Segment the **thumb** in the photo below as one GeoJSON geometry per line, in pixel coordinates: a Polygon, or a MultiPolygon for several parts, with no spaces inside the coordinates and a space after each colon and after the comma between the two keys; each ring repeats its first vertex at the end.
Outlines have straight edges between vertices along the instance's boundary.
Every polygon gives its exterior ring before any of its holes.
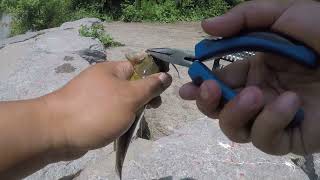
{"type": "Polygon", "coordinates": [[[132,75],[134,71],[132,64],[128,61],[108,61],[101,63],[94,66],[98,66],[102,67],[107,74],[108,76],[112,76],[123,80],[129,80],[132,75]]]}
{"type": "Polygon", "coordinates": [[[135,94],[135,107],[140,107],[148,103],[154,98],[158,96],[171,85],[172,81],[172,77],[169,74],[165,73],[157,73],[159,74],[154,74],[147,77],[143,79],[135,81],[131,81],[135,94]]]}

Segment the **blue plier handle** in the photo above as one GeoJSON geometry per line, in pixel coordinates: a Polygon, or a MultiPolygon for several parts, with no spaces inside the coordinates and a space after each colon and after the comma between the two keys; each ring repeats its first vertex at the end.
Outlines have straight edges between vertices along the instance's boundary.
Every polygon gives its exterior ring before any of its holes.
{"type": "MultiPolygon", "coordinates": [[[[267,32],[256,32],[254,33],[242,34],[234,37],[217,40],[212,40],[206,39],[198,43],[195,47],[195,55],[196,59],[190,67],[189,70],[189,75],[195,84],[200,85],[203,81],[208,80],[215,80],[219,85],[221,89],[222,93],[223,100],[227,102],[231,100],[236,96],[235,92],[221,81],[215,75],[210,69],[201,62],[205,60],[210,58],[241,51],[257,51],[273,53],[287,57],[307,67],[312,68],[317,67],[317,60],[318,56],[316,52],[306,46],[302,44],[288,39],[278,34],[267,32]]],[[[304,111],[300,108],[289,126],[290,127],[296,127],[303,121],[304,117],[304,111]]]]}

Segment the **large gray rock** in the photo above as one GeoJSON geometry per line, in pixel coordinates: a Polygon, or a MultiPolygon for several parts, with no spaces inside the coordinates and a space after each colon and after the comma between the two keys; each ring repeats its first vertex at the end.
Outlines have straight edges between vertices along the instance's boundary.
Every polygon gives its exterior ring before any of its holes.
{"type": "MultiPolygon", "coordinates": [[[[129,180],[137,179],[141,180],[158,179],[197,179],[201,180],[218,179],[295,179],[299,180],[308,178],[300,168],[297,168],[288,156],[281,157],[268,155],[256,149],[250,144],[243,145],[232,143],[222,134],[217,121],[204,118],[191,123],[179,130],[175,130],[173,134],[167,137],[164,137],[152,143],[150,141],[140,140],[133,143],[129,150],[129,154],[125,163],[123,175],[123,179],[129,180]]],[[[81,180],[115,179],[114,168],[114,153],[109,156],[98,159],[87,166],[76,179],[81,180]]]]}
{"type": "MultiPolygon", "coordinates": [[[[97,40],[86,37],[81,37],[78,32],[79,22],[86,24],[99,23],[100,20],[89,19],[88,22],[84,19],[74,23],[70,23],[67,27],[73,27],[70,25],[75,24],[76,28],[68,28],[64,30],[63,28],[57,28],[30,33],[7,39],[1,42],[5,45],[0,51],[0,100],[9,100],[26,99],[40,96],[56,90],[67,83],[71,79],[89,66],[88,62],[80,56],[80,52],[92,51],[99,52],[99,58],[104,58],[100,55],[105,53],[104,46],[97,40]]],[[[94,54],[89,54],[89,56],[94,56],[94,54]]]]}
{"type": "MultiPolygon", "coordinates": [[[[105,50],[103,45],[97,40],[86,37],[81,37],[78,32],[79,27],[83,24],[89,26],[96,23],[102,22],[97,19],[83,19],[78,21],[63,24],[60,28],[55,28],[36,32],[32,32],[0,41],[0,63],[0,101],[9,100],[17,100],[33,98],[49,93],[63,86],[74,77],[89,66],[89,64],[86,59],[82,58],[84,56],[96,60],[105,60],[105,50]]],[[[58,179],[72,175],[83,169],[88,162],[98,157],[112,152],[112,148],[106,147],[105,148],[90,152],[80,159],[75,161],[67,162],[62,162],[50,165],[25,179],[58,179]]]]}
{"type": "Polygon", "coordinates": [[[83,18],[85,19],[81,19],[76,21],[71,22],[67,22],[61,25],[60,28],[61,30],[74,29],[78,29],[82,26],[85,26],[90,27],[94,25],[102,23],[100,22],[102,21],[96,18],[83,18]]]}
{"type": "Polygon", "coordinates": [[[41,170],[35,173],[28,177],[24,178],[26,180],[56,180],[60,179],[63,180],[63,179],[67,180],[71,179],[79,173],[84,169],[86,168],[87,164],[107,156],[113,153],[113,147],[111,146],[105,146],[107,147],[103,148],[89,152],[81,158],[73,161],[55,163],[47,166],[41,170]]]}

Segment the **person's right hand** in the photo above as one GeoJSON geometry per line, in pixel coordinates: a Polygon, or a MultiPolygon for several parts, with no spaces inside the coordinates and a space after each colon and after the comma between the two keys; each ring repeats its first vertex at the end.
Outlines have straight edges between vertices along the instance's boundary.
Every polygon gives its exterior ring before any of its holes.
{"type": "MultiPolygon", "coordinates": [[[[312,70],[295,63],[294,61],[270,54],[259,54],[246,60],[236,62],[215,73],[227,84],[238,91],[239,95],[233,100],[228,103],[220,110],[219,105],[221,94],[219,87],[214,81],[205,81],[200,88],[190,83],[183,86],[180,91],[181,97],[187,100],[196,100],[199,108],[203,113],[212,118],[219,117],[220,128],[231,140],[241,143],[252,142],[256,147],[269,154],[282,155],[292,152],[298,154],[306,154],[320,152],[320,119],[320,69],[312,70]],[[291,129],[286,128],[300,107],[305,111],[305,119],[299,127],[291,129]]],[[[222,16],[206,20],[202,24],[203,28],[208,34],[225,37],[231,36],[246,30],[264,29],[282,33],[306,44],[315,50],[320,54],[320,25],[317,21],[320,17],[320,3],[309,0],[266,0],[264,1],[252,1],[241,4],[222,16]]]]}

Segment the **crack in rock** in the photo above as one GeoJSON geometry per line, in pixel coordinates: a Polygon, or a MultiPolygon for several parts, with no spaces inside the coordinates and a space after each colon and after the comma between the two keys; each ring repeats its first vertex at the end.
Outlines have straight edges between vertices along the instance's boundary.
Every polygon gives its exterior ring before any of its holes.
{"type": "Polygon", "coordinates": [[[13,44],[19,43],[27,41],[31,39],[33,39],[41,35],[45,34],[45,32],[31,32],[33,33],[29,33],[21,35],[20,35],[10,38],[7,39],[3,41],[0,45],[0,49],[1,49],[8,45],[13,44]]]}
{"type": "Polygon", "coordinates": [[[65,176],[59,179],[60,180],[72,180],[76,178],[81,174],[82,170],[80,170],[74,174],[70,174],[72,175],[65,176]]]}

